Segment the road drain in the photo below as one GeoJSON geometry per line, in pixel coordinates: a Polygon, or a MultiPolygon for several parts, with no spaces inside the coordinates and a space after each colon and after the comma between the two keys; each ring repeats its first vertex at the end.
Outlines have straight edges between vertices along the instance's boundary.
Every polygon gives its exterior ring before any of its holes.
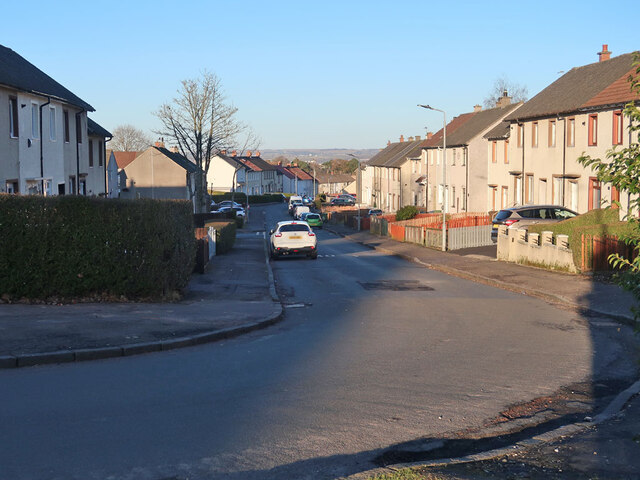
{"type": "Polygon", "coordinates": [[[435,290],[431,287],[414,280],[380,280],[382,281],[370,282],[357,282],[366,290],[379,290],[402,291],[431,291],[435,290]]]}

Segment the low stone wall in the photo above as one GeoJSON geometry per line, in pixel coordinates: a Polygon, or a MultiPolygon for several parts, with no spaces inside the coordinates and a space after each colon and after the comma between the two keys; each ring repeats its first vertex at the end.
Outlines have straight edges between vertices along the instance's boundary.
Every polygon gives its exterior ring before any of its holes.
{"type": "Polygon", "coordinates": [[[577,273],[578,271],[574,263],[572,251],[568,248],[568,235],[558,235],[554,237],[553,233],[549,231],[544,231],[540,234],[528,233],[527,229],[517,229],[500,226],[498,230],[497,247],[497,259],[500,260],[549,268],[577,273]]]}

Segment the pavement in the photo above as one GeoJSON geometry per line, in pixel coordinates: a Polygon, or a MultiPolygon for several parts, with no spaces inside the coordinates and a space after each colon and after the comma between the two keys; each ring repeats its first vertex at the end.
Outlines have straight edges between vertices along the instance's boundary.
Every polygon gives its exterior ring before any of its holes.
{"type": "MultiPolygon", "coordinates": [[[[69,305],[42,305],[0,304],[0,368],[11,368],[140,354],[190,346],[227,338],[271,325],[281,319],[283,310],[276,293],[264,239],[264,223],[257,220],[238,231],[236,244],[230,253],[213,258],[204,274],[194,274],[183,299],[175,303],[89,303],[69,305]]],[[[540,298],[564,308],[570,308],[588,314],[596,314],[629,324],[634,323],[630,311],[634,298],[614,284],[599,281],[589,276],[560,273],[498,261],[491,257],[491,249],[476,249],[458,254],[433,250],[353,230],[341,225],[324,225],[327,230],[380,252],[399,256],[420,265],[462,278],[540,298]]],[[[478,464],[518,453],[517,463],[522,466],[528,452],[537,452],[539,457],[558,457],[562,451],[565,470],[573,475],[552,478],[590,478],[578,475],[599,472],[598,478],[640,478],[640,402],[636,397],[640,389],[639,381],[616,397],[610,407],[593,419],[564,427],[510,447],[459,459],[442,459],[429,463],[435,467],[463,464],[478,464]],[[606,445],[605,454],[593,453],[595,440],[606,445]]],[[[351,478],[370,478],[375,472],[364,472],[351,478]]],[[[516,475],[523,479],[539,477],[516,475]]],[[[499,464],[510,465],[511,459],[499,464]]],[[[473,476],[460,478],[493,478],[473,476]]],[[[388,472],[398,466],[381,470],[388,472]]]]}

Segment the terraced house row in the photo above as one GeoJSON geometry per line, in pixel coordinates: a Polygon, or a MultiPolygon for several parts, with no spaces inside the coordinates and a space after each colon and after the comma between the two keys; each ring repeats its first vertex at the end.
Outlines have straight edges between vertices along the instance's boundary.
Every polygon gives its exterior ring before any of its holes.
{"type": "Polygon", "coordinates": [[[107,164],[105,143],[113,135],[86,116],[94,108],[9,48],[0,45],[0,192],[9,193],[60,195],[64,194],[103,195],[107,192],[107,164]]]}
{"type": "Polygon", "coordinates": [[[627,209],[629,201],[610,185],[600,183],[590,168],[583,167],[577,160],[582,154],[605,159],[608,149],[627,147],[632,140],[628,130],[629,120],[622,112],[628,102],[640,99],[631,89],[628,79],[635,71],[632,52],[612,58],[607,45],[603,45],[598,62],[572,69],[525,103],[512,103],[506,91],[493,109],[484,110],[477,105],[473,111],[455,117],[446,127],[446,158],[443,158],[443,129],[423,140],[417,137],[389,144],[369,161],[363,175],[363,201],[392,212],[405,205],[423,206],[430,210],[441,210],[446,202],[449,212],[485,212],[516,205],[552,203],[565,206],[580,213],[618,201],[627,209]],[[446,162],[446,182],[443,182],[442,162],[446,162]]]}

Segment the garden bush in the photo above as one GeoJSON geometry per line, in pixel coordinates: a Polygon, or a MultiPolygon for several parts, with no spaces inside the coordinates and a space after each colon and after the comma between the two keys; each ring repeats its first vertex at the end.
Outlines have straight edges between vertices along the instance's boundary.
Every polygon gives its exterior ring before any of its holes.
{"type": "Polygon", "coordinates": [[[102,199],[77,196],[52,197],[0,195],[0,294],[6,302],[21,299],[43,300],[51,298],[62,300],[82,297],[103,298],[124,297],[131,299],[169,298],[188,284],[195,260],[195,244],[191,203],[187,201],[102,199]]]}
{"type": "Polygon", "coordinates": [[[414,218],[419,212],[417,207],[413,206],[406,206],[399,209],[396,213],[396,221],[408,220],[414,218]]]}
{"type": "Polygon", "coordinates": [[[215,221],[211,222],[207,222],[206,227],[212,227],[216,229],[216,254],[222,254],[226,253],[232,249],[235,243],[237,226],[235,221],[215,221]]]}

